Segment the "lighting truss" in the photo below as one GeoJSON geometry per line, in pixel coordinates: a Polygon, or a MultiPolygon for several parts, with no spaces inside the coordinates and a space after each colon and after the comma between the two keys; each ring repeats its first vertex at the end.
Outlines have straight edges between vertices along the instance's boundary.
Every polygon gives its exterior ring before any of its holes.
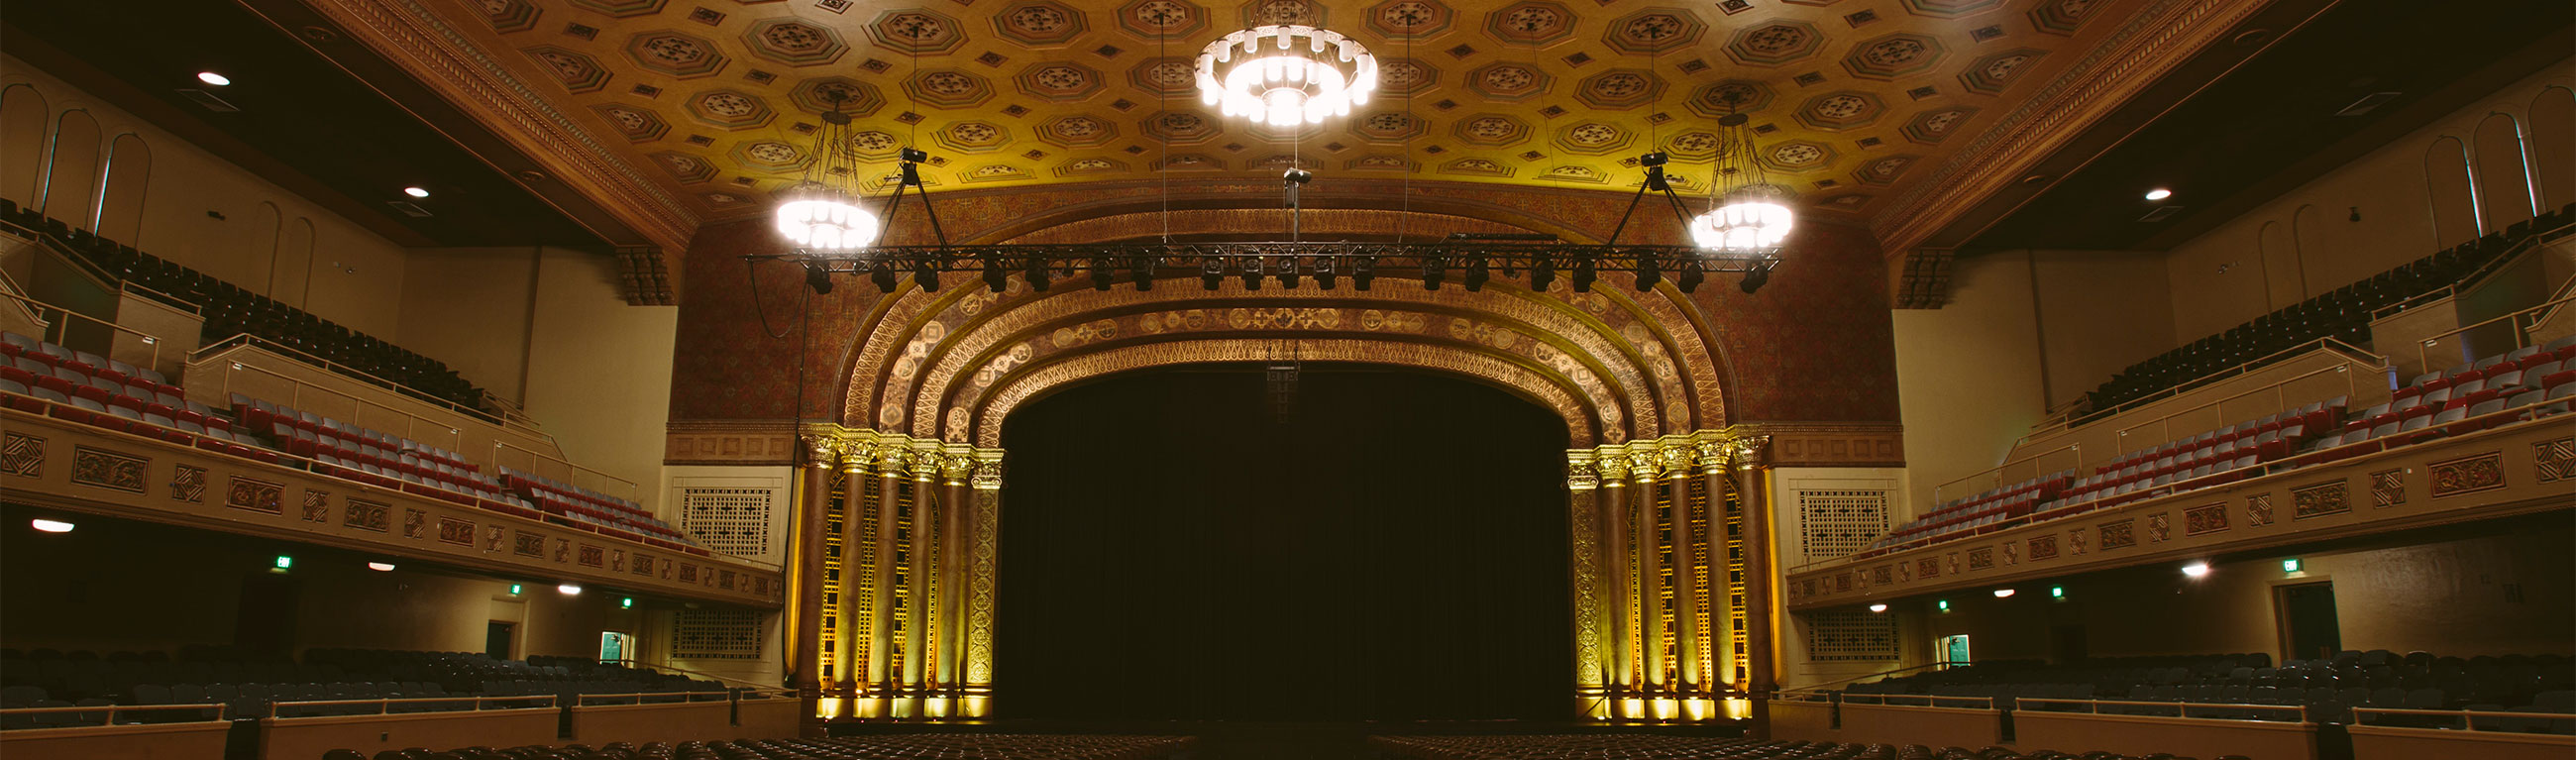
{"type": "Polygon", "coordinates": [[[805,250],[745,256],[752,261],[779,260],[798,264],[823,277],[850,275],[870,279],[882,290],[893,290],[906,276],[926,288],[937,289],[940,273],[979,272],[987,284],[999,289],[1010,274],[1022,274],[1034,288],[1044,290],[1069,279],[1104,291],[1119,282],[1150,290],[1155,279],[1198,277],[1211,291],[1230,278],[1251,289],[1271,280],[1293,288],[1308,278],[1327,291],[1348,279],[1355,289],[1367,290],[1382,273],[1420,280],[1426,289],[1437,289],[1450,280],[1476,291],[1492,276],[1532,275],[1531,287],[1544,290],[1555,278],[1564,277],[1578,290],[1588,290],[1600,272],[1632,273],[1641,291],[1669,278],[1684,291],[1694,290],[1707,274],[1737,273],[1754,282],[1765,279],[1779,257],[1772,252],[1718,253],[1692,245],[1606,245],[1566,243],[1538,235],[1503,235],[1425,242],[1149,242],[1015,245],[902,245],[837,251],[805,250]]]}

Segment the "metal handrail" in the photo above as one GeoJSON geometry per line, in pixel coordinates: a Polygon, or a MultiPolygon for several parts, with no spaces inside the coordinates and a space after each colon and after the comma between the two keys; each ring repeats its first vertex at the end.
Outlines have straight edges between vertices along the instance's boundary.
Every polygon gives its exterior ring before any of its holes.
{"type": "Polygon", "coordinates": [[[1881,678],[1898,673],[1910,671],[1937,668],[1944,668],[1958,664],[1947,662],[1935,662],[1905,667],[1837,680],[1824,682],[1807,686],[1802,690],[1823,690],[1827,687],[1843,684],[1852,683],[1871,678],[1881,678]]]}
{"type": "MultiPolygon", "coordinates": [[[[491,709],[501,710],[551,708],[556,707],[557,695],[551,694],[533,695],[463,695],[440,697],[352,699],[330,700],[289,700],[268,702],[262,718],[278,718],[278,707],[293,705],[302,706],[373,705],[378,706],[378,715],[390,714],[388,710],[393,704],[474,702],[476,711],[491,709]],[[542,700],[543,704],[510,705],[494,708],[485,707],[485,703],[516,702],[532,702],[542,700]]],[[[300,717],[340,717],[336,716],[295,716],[300,717]]]]}
{"type": "Polygon", "coordinates": [[[2502,322],[2512,321],[2516,350],[2531,345],[2529,327],[2519,322],[2519,318],[2558,306],[2576,302],[2576,296],[2569,296],[2545,302],[2513,312],[2432,335],[2421,340],[2418,346],[2419,365],[2430,371],[2429,348],[2443,339],[2502,322]]]}
{"type": "MultiPolygon", "coordinates": [[[[153,368],[158,371],[161,346],[166,343],[159,336],[122,325],[110,320],[102,319],[16,293],[0,292],[0,296],[27,304],[39,311],[49,310],[107,327],[113,330],[138,336],[144,343],[153,346],[153,368]]],[[[69,326],[60,320],[39,320],[46,323],[50,337],[41,337],[51,343],[62,346],[67,336],[62,333],[69,326]]]]}
{"type": "Polygon", "coordinates": [[[602,661],[624,667],[668,671],[696,677],[701,677],[729,684],[742,684],[733,688],[757,691],[766,690],[791,695],[798,694],[793,690],[781,689],[755,682],[692,669],[656,663],[648,663],[630,659],[602,661]]]}
{"type": "Polygon", "coordinates": [[[676,702],[658,702],[653,704],[686,703],[709,703],[733,701],[734,697],[731,691],[650,691],[607,693],[576,693],[573,707],[601,706],[625,706],[613,704],[593,705],[592,699],[634,700],[634,704],[643,704],[644,697],[682,697],[676,702]],[[714,695],[713,699],[698,699],[703,695],[714,695]]]}
{"type": "Polygon", "coordinates": [[[0,229],[15,230],[24,233],[23,237],[68,261],[85,276],[108,289],[123,292],[131,291],[155,298],[168,304],[183,307],[190,313],[202,317],[204,309],[201,304],[135,283],[129,278],[118,275],[77,252],[50,232],[27,227],[11,221],[0,220],[0,229]]]}
{"type": "MultiPolygon", "coordinates": [[[[2366,714],[2397,715],[2418,715],[2440,717],[2460,720],[2464,729],[2474,731],[2480,730],[2513,733],[2547,733],[2546,729],[2536,732],[2494,728],[2478,729],[2477,718],[2508,719],[2519,721],[2534,721],[2557,722],[2576,721],[2576,713],[2550,712],[2526,712],[2479,710],[2447,710],[2404,708],[2352,707],[2356,724],[2377,728],[2420,728],[2409,726],[2387,726],[2369,723],[2364,719],[2366,714]]],[[[2460,730],[2456,729],[2429,729],[2434,730],[2460,730]]]]}
{"type": "MultiPolygon", "coordinates": [[[[2303,722],[2308,718],[2306,706],[2294,704],[2224,703],[2176,701],[2084,699],[2029,697],[2015,697],[2016,703],[2081,704],[2086,706],[2085,714],[2101,714],[2098,706],[2109,705],[2175,708],[2179,714],[2172,716],[2144,716],[2149,717],[2174,717],[2197,720],[2248,720],[2237,718],[2221,718],[2190,715],[2191,708],[2204,708],[2232,711],[2296,711],[2303,722]]],[[[2255,722],[2277,723],[2286,722],[2255,718],[2255,722]]],[[[2058,712],[2041,710],[2037,712],[2058,712]]]]}
{"type": "Polygon", "coordinates": [[[2485,285],[2487,280],[2493,277],[2523,256],[2555,240],[2555,236],[2576,228],[2576,223],[2543,230],[2534,230],[2514,242],[2509,250],[2499,254],[2486,264],[2458,278],[2453,282],[2373,311],[2371,321],[2375,323],[2404,312],[2485,285]]]}
{"type": "Polygon", "coordinates": [[[1840,702],[1845,705],[1856,704],[1852,701],[1854,697],[1880,700],[1876,702],[1861,702],[1857,704],[1874,704],[1894,706],[1961,709],[1996,709],[1995,697],[1985,696],[1914,694],[1865,694],[1843,694],[1840,702]],[[1982,707],[1962,707],[1938,704],[1942,701],[1982,703],[1982,707]],[[1891,700],[1919,700],[1921,704],[1908,704],[1891,700]]]}
{"type": "Polygon", "coordinates": [[[195,721],[184,720],[171,722],[221,722],[225,720],[230,706],[222,703],[203,703],[198,704],[144,705],[116,705],[0,708],[0,717],[66,713],[106,713],[103,723],[57,726],[31,726],[27,728],[68,728],[113,726],[134,724],[120,724],[114,719],[118,711],[130,712],[214,711],[214,717],[195,721]]]}
{"type": "Polygon", "coordinates": [[[491,461],[496,468],[502,466],[501,450],[505,448],[523,452],[536,459],[540,459],[563,465],[577,472],[586,473],[624,485],[627,492],[625,500],[641,505],[640,487],[636,482],[619,477],[600,470],[573,463],[566,459],[516,445],[503,441],[495,440],[491,461]]]}
{"type": "Polygon", "coordinates": [[[302,350],[250,333],[238,333],[233,336],[201,347],[187,358],[192,363],[199,362],[216,353],[238,345],[272,351],[283,356],[373,384],[425,403],[444,407],[457,412],[505,427],[524,426],[528,434],[544,437],[551,442],[551,437],[527,423],[463,405],[428,392],[311,354],[302,350]]]}
{"type": "Polygon", "coordinates": [[[2044,450],[2018,459],[2008,460],[1994,467],[1983,470],[1936,485],[1933,491],[1933,501],[1937,505],[1943,502],[1942,491],[1949,486],[1989,474],[1999,474],[2001,470],[2022,463],[2029,462],[2065,451],[2076,451],[2076,470],[2080,470],[2083,462],[2080,443],[2071,443],[2066,446],[2044,450]]]}
{"type": "MultiPolygon", "coordinates": [[[[2287,408],[2285,387],[2289,384],[2322,374],[2337,373],[2345,375],[2346,383],[2344,397],[2348,400],[2357,393],[2358,387],[2351,375],[2349,365],[2338,365],[2313,370],[2261,387],[2252,389],[2173,412],[2148,422],[2115,431],[2115,438],[2124,439],[2132,432],[2151,424],[2163,426],[2161,432],[2165,442],[2173,442],[2169,424],[2172,419],[2194,411],[2219,406],[2228,402],[2269,391],[2274,393],[2276,406],[2287,408]]],[[[2115,457],[2128,455],[2132,450],[2123,448],[2115,451],[2115,457]]]]}
{"type": "Polygon", "coordinates": [[[2156,403],[2169,400],[2182,393],[2198,389],[2221,379],[2242,375],[2300,353],[2318,350],[2331,350],[2342,354],[2348,359],[2366,359],[2383,368],[2389,366],[2385,357],[2330,336],[2300,343],[2264,356],[2178,383],[2149,395],[2117,405],[2109,409],[2087,412],[2076,419],[2071,410],[2051,419],[2040,421],[2034,430],[2017,441],[2016,447],[2040,435],[2070,431],[2085,424],[2156,403]]]}

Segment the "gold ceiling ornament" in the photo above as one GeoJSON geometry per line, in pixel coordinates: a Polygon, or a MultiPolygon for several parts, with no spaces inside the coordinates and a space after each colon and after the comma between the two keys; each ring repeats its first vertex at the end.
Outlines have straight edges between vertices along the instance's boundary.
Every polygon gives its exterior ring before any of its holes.
{"type": "MultiPolygon", "coordinates": [[[[1795,221],[1789,206],[1795,194],[1769,181],[1746,114],[1734,110],[1742,95],[1731,92],[1724,96],[1729,111],[1717,120],[1715,158],[1710,185],[1710,210],[1692,220],[1688,228],[1695,243],[1705,250],[1728,253],[1777,254],[1795,221]]],[[[1756,277],[1767,275],[1767,268],[1746,276],[1747,293],[1759,286],[1756,277]]]]}
{"type": "Polygon", "coordinates": [[[1259,26],[1233,32],[1209,44],[1196,59],[1195,78],[1204,105],[1218,106],[1224,116],[1239,116],[1275,127],[1319,124],[1329,117],[1347,116],[1353,106],[1365,106],[1379,83],[1377,59],[1357,41],[1331,30],[1293,24],[1259,26]]]}
{"type": "Polygon", "coordinates": [[[853,147],[853,119],[842,108],[845,96],[836,89],[823,94],[832,108],[818,115],[823,124],[814,131],[814,140],[798,183],[780,193],[774,221],[780,233],[799,249],[822,251],[847,251],[873,245],[882,227],[876,215],[860,207],[860,160],[853,147]]]}

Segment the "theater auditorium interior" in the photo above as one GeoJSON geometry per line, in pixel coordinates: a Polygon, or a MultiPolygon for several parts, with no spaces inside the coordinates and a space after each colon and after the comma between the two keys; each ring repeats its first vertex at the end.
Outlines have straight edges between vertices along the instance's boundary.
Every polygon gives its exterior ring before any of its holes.
{"type": "Polygon", "coordinates": [[[2566,760],[2576,756],[2576,5],[2564,0],[633,0],[0,0],[0,758],[31,760],[2566,760]]]}

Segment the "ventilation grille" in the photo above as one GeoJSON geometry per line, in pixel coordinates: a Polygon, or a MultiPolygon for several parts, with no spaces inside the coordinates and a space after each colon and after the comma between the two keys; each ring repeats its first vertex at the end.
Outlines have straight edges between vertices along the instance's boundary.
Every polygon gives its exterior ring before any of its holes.
{"type": "Polygon", "coordinates": [[[1860,551],[1889,528],[1889,492],[1882,490],[1814,490],[1797,492],[1797,507],[1802,548],[1808,562],[1837,559],[1860,551]]]}
{"type": "Polygon", "coordinates": [[[680,489],[681,525],[710,550],[745,558],[765,558],[770,553],[771,517],[775,492],[767,488],[723,487],[684,487],[680,489]]]}
{"type": "Polygon", "coordinates": [[[1899,659],[1894,620],[1891,615],[1857,610],[1829,610],[1801,614],[1808,627],[1807,645],[1809,661],[1817,662],[1891,661],[1899,659]]]}
{"type": "Polygon", "coordinates": [[[675,659],[760,659],[763,647],[763,614],[753,611],[680,610],[673,619],[671,635],[672,647],[671,657],[675,659]]]}

